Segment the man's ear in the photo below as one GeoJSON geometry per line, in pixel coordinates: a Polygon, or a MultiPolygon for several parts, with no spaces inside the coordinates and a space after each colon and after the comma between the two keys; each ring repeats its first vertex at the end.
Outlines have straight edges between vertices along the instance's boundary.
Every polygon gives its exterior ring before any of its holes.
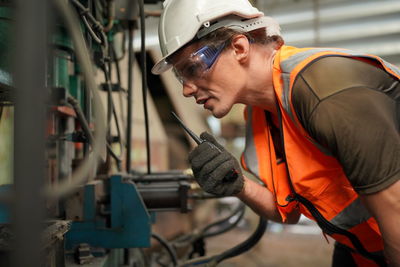
{"type": "Polygon", "coordinates": [[[241,63],[246,63],[249,57],[249,52],[250,46],[248,38],[244,35],[240,34],[233,36],[231,43],[231,46],[235,55],[236,59],[241,63]]]}

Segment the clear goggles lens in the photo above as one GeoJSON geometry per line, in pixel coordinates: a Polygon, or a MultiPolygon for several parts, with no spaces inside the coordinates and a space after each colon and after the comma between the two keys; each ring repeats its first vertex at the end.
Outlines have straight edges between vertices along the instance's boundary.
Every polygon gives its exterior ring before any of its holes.
{"type": "Polygon", "coordinates": [[[218,46],[205,46],[193,53],[187,58],[181,59],[173,63],[173,69],[178,79],[182,83],[192,81],[203,77],[206,72],[210,69],[226,45],[225,43],[218,46]]]}

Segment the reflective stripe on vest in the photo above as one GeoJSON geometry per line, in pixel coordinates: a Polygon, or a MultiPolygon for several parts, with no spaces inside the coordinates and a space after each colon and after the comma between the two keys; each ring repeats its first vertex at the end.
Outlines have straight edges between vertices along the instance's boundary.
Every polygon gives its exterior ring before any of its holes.
{"type": "Polygon", "coordinates": [[[355,200],[343,210],[339,213],[332,219],[329,221],[333,224],[345,230],[348,230],[361,223],[365,222],[372,217],[371,216],[371,215],[366,208],[362,203],[360,198],[358,198],[355,200]]]}
{"type": "Polygon", "coordinates": [[[252,173],[254,175],[259,179],[261,180],[261,176],[259,172],[259,165],[256,150],[253,134],[252,124],[253,122],[252,109],[248,105],[247,110],[246,132],[246,136],[245,140],[246,144],[244,152],[245,157],[244,158],[245,163],[248,171],[252,173]]]}

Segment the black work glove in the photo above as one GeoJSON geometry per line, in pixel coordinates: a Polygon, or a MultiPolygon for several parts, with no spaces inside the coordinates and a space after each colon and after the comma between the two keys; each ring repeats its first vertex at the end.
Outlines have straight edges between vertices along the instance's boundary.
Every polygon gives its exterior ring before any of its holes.
{"type": "Polygon", "coordinates": [[[244,183],[243,176],[238,161],[217,142],[214,137],[206,132],[204,132],[199,136],[205,141],[196,147],[189,155],[189,159],[195,178],[204,191],[219,196],[232,196],[237,194],[242,191],[244,183]]]}

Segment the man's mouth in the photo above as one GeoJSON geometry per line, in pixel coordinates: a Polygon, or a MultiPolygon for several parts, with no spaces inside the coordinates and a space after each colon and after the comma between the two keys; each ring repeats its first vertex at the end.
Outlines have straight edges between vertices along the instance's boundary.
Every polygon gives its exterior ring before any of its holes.
{"type": "Polygon", "coordinates": [[[196,102],[197,104],[201,105],[207,102],[208,98],[203,98],[201,99],[197,99],[196,102]]]}

